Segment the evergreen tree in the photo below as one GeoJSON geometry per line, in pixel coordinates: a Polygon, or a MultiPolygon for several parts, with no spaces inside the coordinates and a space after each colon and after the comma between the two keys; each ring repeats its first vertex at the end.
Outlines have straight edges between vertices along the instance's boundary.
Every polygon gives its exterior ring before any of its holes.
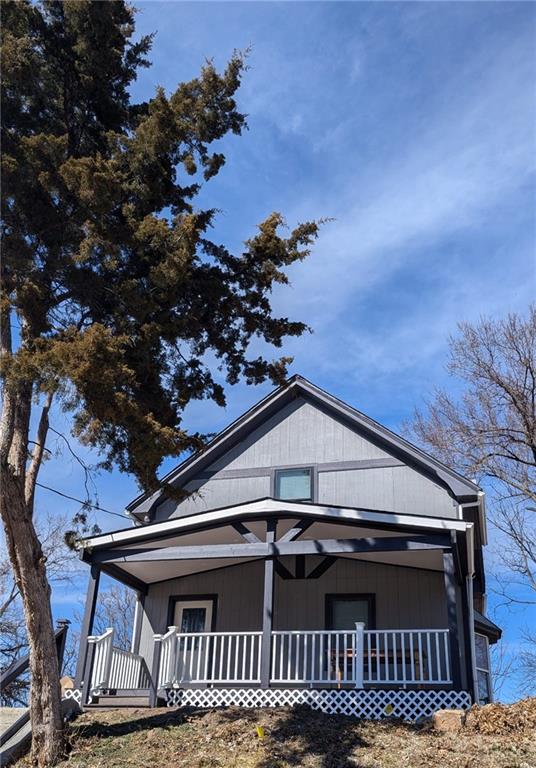
{"type": "Polygon", "coordinates": [[[33,521],[34,489],[46,442],[49,411],[54,400],[73,413],[73,434],[102,453],[105,464],[134,474],[145,491],[157,487],[156,471],[163,457],[199,447],[202,439],[181,427],[182,410],[193,399],[209,398],[223,406],[226,397],[206,359],[214,359],[228,382],[282,381],[289,359],[270,360],[248,354],[249,342],[256,337],[279,348],[285,336],[303,334],[305,325],[273,315],[269,295],[274,284],[287,282],[285,267],[305,257],[319,230],[316,222],[305,223],[283,237],[281,214],[271,213],[237,256],[209,237],[216,211],[196,209],[195,200],[202,186],[220,171],[226,158],[211,145],[229,133],[240,134],[246,123],[234,100],[245,67],[241,55],[234,55],[222,74],[209,62],[195,79],[182,83],[169,95],[159,88],[147,103],[132,103],[129,90],[139,68],[147,66],[152,37],[134,40],[134,10],[124,2],[5,0],[2,4],[2,234],[3,240],[1,324],[3,379],[0,454],[2,485],[1,511],[10,557],[23,602],[31,656],[33,757],[38,766],[52,765],[62,755],[63,745],[58,679],[45,561],[33,521]],[[39,402],[38,433],[30,439],[31,417],[39,402]]]}

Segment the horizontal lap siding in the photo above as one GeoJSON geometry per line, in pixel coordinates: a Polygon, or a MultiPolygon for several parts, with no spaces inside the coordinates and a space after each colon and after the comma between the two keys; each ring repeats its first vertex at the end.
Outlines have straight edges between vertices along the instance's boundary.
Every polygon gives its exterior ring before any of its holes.
{"type": "MultiPolygon", "coordinates": [[[[340,559],[321,578],[312,580],[283,580],[276,576],[274,622],[274,630],[309,629],[325,629],[325,594],[330,593],[372,593],[376,595],[376,610],[377,626],[388,629],[413,628],[445,628],[447,621],[442,573],[340,559]]],[[[263,562],[254,562],[162,583],[151,587],[145,601],[145,611],[142,627],[140,652],[149,662],[152,657],[152,634],[166,631],[169,599],[172,595],[218,594],[216,631],[253,631],[261,629],[263,578],[263,562]]],[[[308,573],[320,561],[319,557],[307,557],[306,567],[308,573]]],[[[294,558],[282,558],[289,571],[294,572],[294,558]]]]}

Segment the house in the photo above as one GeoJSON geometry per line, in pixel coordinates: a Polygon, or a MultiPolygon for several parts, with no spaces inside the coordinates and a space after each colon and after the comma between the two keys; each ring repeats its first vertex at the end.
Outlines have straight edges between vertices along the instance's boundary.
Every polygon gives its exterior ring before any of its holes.
{"type": "Polygon", "coordinates": [[[302,702],[326,710],[379,718],[390,713],[411,719],[444,708],[491,700],[488,646],[499,639],[501,630],[485,616],[485,579],[482,552],[486,542],[484,495],[478,486],[363,414],[299,376],[293,377],[216,436],[204,451],[191,456],[165,477],[160,491],[139,496],[126,507],[134,526],[83,540],[81,556],[91,569],[76,682],[84,703],[122,702],[208,706],[231,704],[262,706],[302,702]],[[138,599],[131,651],[114,648],[112,628],[99,637],[91,634],[100,574],[107,574],[137,591],[138,599]]]}

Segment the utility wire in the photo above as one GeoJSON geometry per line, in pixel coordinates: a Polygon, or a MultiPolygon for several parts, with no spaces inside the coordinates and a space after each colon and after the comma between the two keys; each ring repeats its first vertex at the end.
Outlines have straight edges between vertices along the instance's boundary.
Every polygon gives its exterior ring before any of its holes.
{"type": "Polygon", "coordinates": [[[119,513],[109,510],[98,505],[91,504],[87,501],[83,501],[58,490],[45,485],[37,481],[36,485],[44,489],[54,493],[65,498],[79,503],[84,506],[88,506],[96,510],[110,514],[119,517],[125,521],[125,516],[119,513]]]}

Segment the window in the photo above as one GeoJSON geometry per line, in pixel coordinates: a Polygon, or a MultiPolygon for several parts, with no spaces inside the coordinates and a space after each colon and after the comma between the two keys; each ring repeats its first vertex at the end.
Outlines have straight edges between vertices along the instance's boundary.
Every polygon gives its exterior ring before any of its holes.
{"type": "Polygon", "coordinates": [[[344,594],[328,594],[326,597],[326,628],[334,630],[355,630],[355,626],[356,622],[363,622],[366,630],[374,627],[374,595],[344,594]]]}
{"type": "Polygon", "coordinates": [[[491,681],[490,676],[489,653],[488,639],[483,635],[475,634],[475,650],[478,688],[478,694],[481,705],[491,702],[491,681]]]}
{"type": "Polygon", "coordinates": [[[275,498],[281,500],[312,501],[312,472],[310,468],[300,469],[277,470],[275,474],[275,498]]]}

